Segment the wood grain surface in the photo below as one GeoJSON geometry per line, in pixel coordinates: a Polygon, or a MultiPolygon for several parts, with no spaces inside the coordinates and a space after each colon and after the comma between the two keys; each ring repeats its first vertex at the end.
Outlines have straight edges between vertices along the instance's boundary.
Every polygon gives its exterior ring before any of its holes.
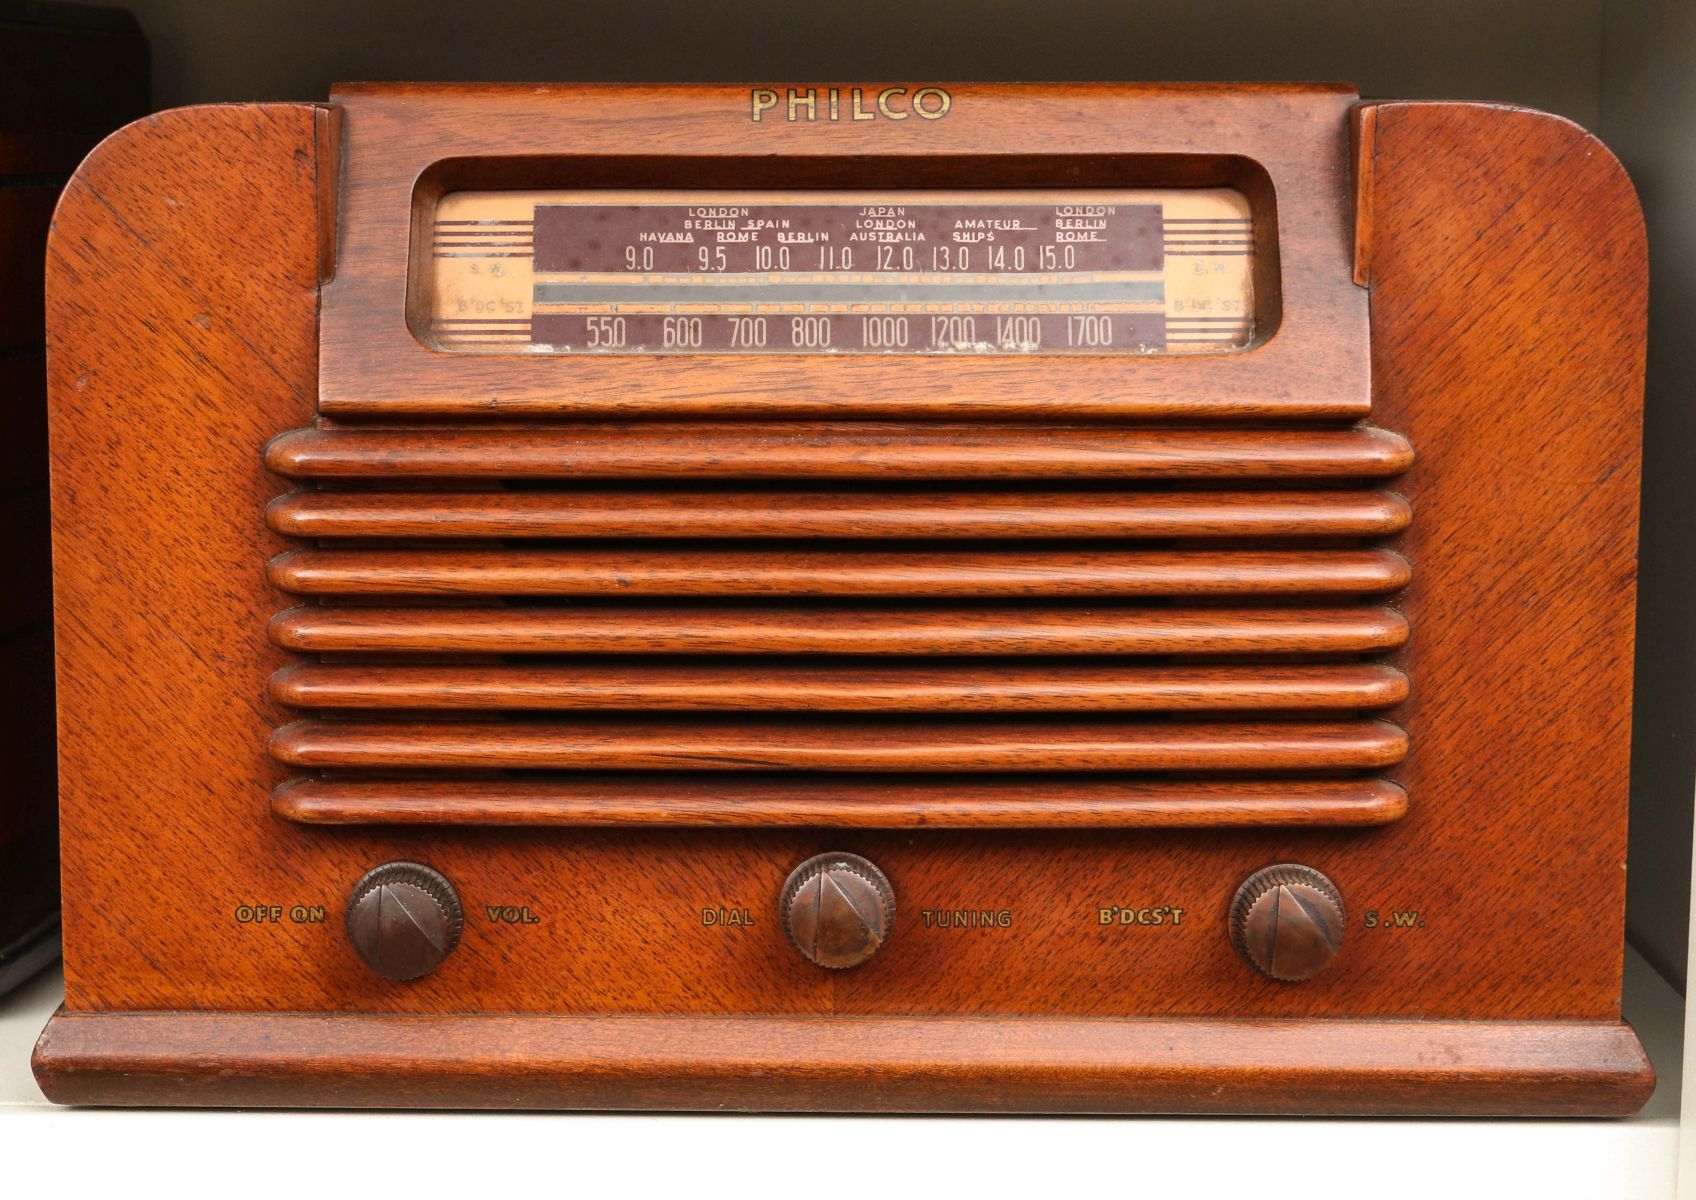
{"type": "Polygon", "coordinates": [[[1654,1080],[1634,1035],[1620,1024],[1336,1021],[1104,1021],[851,1019],[487,1018],[123,1014],[97,1018],[68,1014],[56,1019],[36,1050],[37,1075],[49,1097],[62,1103],[550,1108],[948,1112],[1183,1113],[1517,1116],[1629,1115],[1646,1103],[1654,1080]]]}
{"type": "Polygon", "coordinates": [[[1411,631],[1403,615],[1389,606],[1146,608],[1093,604],[1086,609],[1022,606],[830,608],[779,603],[756,608],[716,605],[708,608],[577,605],[555,608],[467,607],[420,608],[301,606],[278,613],[269,624],[270,639],[278,646],[307,653],[716,655],[785,654],[971,656],[1368,654],[1400,647],[1411,631]]]}
{"type": "Polygon", "coordinates": [[[1139,777],[1030,775],[895,777],[887,775],[769,776],[670,772],[612,777],[596,774],[519,780],[306,778],[281,785],[273,795],[272,809],[284,819],[312,824],[589,827],[662,826],[826,827],[839,829],[1110,828],[1337,826],[1378,825],[1401,819],[1408,809],[1406,792],[1382,779],[1221,778],[1174,781],[1139,777]]]}
{"type": "Polygon", "coordinates": [[[767,422],[716,425],[703,423],[577,424],[544,430],[333,428],[300,430],[278,437],[266,449],[266,464],[279,475],[304,479],[518,478],[853,479],[1253,479],[1386,477],[1401,474],[1414,459],[1406,439],[1381,429],[1283,430],[1146,429],[1130,432],[1122,427],[856,423],[767,422]]]}
{"type": "Polygon", "coordinates": [[[653,596],[884,597],[1075,597],[1383,594],[1404,588],[1412,574],[1406,559],[1385,549],[1302,551],[1070,551],[1055,549],[994,552],[926,551],[755,552],[690,549],[668,551],[471,549],[309,549],[290,552],[272,561],[267,575],[277,589],[298,595],[653,596]]]}
{"type": "MultiPolygon", "coordinates": [[[[71,187],[49,255],[66,883],[67,1006],[37,1064],[58,1096],[111,1103],[174,1096],[226,1045],[231,1103],[378,1102],[364,1079],[399,1081],[398,1102],[823,1106],[817,1081],[874,1072],[893,1108],[1005,1107],[1262,1111],[1624,1112],[1644,1099],[1650,1076],[1618,1014],[1644,256],[1637,207],[1620,167],[1582,130],[1540,113],[1466,104],[1379,105],[1357,139],[1373,218],[1359,248],[1371,311],[1372,426],[1261,424],[1296,415],[1363,416],[1366,295],[1351,282],[1344,94],[1332,90],[1067,88],[960,91],[947,151],[1038,154],[1042,120],[1054,149],[1259,154],[1277,189],[1283,323],[1271,342],[1238,356],[1079,361],[1049,390],[1026,368],[934,363],[797,364],[536,364],[502,375],[501,411],[531,424],[488,428],[491,359],[427,358],[405,329],[401,248],[423,153],[577,154],[654,114],[653,153],[731,154],[750,142],[736,89],[358,90],[344,93],[341,226],[317,359],[328,119],[309,106],[241,106],[163,114],[106,143],[71,187]],[[1173,463],[1238,492],[1257,438],[1298,493],[1311,463],[1345,495],[1396,473],[1412,524],[1360,537],[1138,546],[723,547],[341,543],[297,549],[265,523],[266,504],[294,487],[263,464],[325,482],[324,505],[392,482],[556,480],[566,459],[627,479],[831,475],[863,451],[872,477],[1100,470],[1088,484],[1169,494],[1173,463]],[[515,667],[505,684],[564,664],[465,660],[469,654],[1021,655],[1027,688],[1099,639],[1129,655],[1274,655],[1267,673],[1372,657],[1411,682],[1408,697],[1371,716],[1138,714],[526,715],[293,717],[266,689],[292,653],[374,655],[352,682],[405,679],[390,668],[515,667]],[[391,858],[426,862],[456,883],[469,916],[460,947],[434,975],[397,985],[363,971],[338,927],[348,887],[391,858]],[[1337,964],[1300,986],[1260,977],[1233,954],[1224,924],[1231,893],[1255,869],[1306,862],[1334,880],[1351,914],[1337,964]],[[900,897],[894,936],[864,967],[827,974],[796,956],[778,929],[774,901],[794,865],[825,850],[865,855],[900,897]],[[546,415],[845,419],[900,414],[919,415],[1099,423],[1076,437],[1013,425],[910,429],[923,469],[904,464],[891,427],[784,439],[754,424],[690,441],[664,426],[562,428],[546,415]],[[717,596],[764,585],[772,600],[667,599],[685,555],[717,596]],[[1052,596],[994,564],[1106,582],[1099,597],[1052,596]],[[360,588],[379,567],[391,572],[370,594],[304,608],[273,584],[360,588]],[[883,598],[847,611],[793,598],[823,577],[883,598]],[[1111,598],[1167,569],[1189,571],[1170,604],[1111,598]],[[980,555],[970,595],[910,598],[980,555]],[[1256,768],[1279,775],[1123,777],[1134,768],[1256,768]],[[265,740],[323,774],[289,787],[265,740]],[[1006,910],[1006,924],[955,926],[936,913],[1006,910]],[[395,414],[459,420],[452,430],[367,422],[395,414]],[[519,1060],[536,1068],[534,1092],[501,1094],[519,1060]],[[538,607],[502,599],[515,578],[546,590],[538,607]],[[627,1047],[594,1083],[601,1032],[627,1047]],[[749,773],[801,763],[827,771],[750,781],[749,773]],[[1153,428],[1141,417],[1206,417],[1206,428],[1153,428]],[[428,785],[444,771],[476,768],[453,794],[428,785]],[[978,605],[984,579],[1005,578],[1006,599],[978,605]],[[1122,921],[1158,907],[1182,920],[1122,921]]],[[[935,132],[783,128],[762,148],[824,157],[861,152],[923,163],[935,132]]]]}
{"type": "Polygon", "coordinates": [[[850,493],[648,491],[539,493],[375,493],[295,492],[278,498],[265,511],[271,529],[294,538],[796,538],[1134,538],[1373,537],[1398,533],[1412,520],[1404,499],[1387,492],[1235,492],[1037,493],[1024,492],[850,493]]]}
{"type": "Polygon", "coordinates": [[[803,666],[740,666],[729,672],[711,667],[667,665],[607,666],[597,661],[557,666],[447,666],[324,664],[289,667],[271,678],[272,696],[299,709],[606,710],[1026,711],[1350,710],[1389,707],[1408,697],[1407,677],[1393,667],[1368,663],[1195,667],[1062,665],[1011,670],[1002,665],[907,665],[891,668],[810,664],[803,666]]]}
{"type": "Polygon", "coordinates": [[[1407,753],[1407,739],[1400,729],[1381,721],[1248,723],[1216,722],[1139,724],[1095,721],[1042,722],[1001,719],[974,720],[968,724],[871,721],[831,724],[750,718],[732,720],[535,722],[510,723],[302,721],[282,727],[270,740],[271,753],[283,762],[311,768],[364,768],[667,769],[951,770],[969,772],[1035,770],[1316,770],[1375,767],[1399,763],[1407,753]]]}

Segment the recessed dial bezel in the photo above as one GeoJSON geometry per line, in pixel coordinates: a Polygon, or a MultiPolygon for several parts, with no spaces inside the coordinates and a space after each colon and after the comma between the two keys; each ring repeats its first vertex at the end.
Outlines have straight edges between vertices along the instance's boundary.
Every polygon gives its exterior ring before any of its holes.
{"type": "Polygon", "coordinates": [[[1209,419],[1247,414],[1270,420],[1360,417],[1369,407],[1366,292],[1355,284],[1346,130],[1349,89],[1279,89],[1276,105],[1226,89],[1077,89],[1061,102],[1039,89],[960,86],[947,121],[749,127],[746,88],[524,89],[521,108],[473,97],[428,109],[409,95],[348,95],[339,175],[321,182],[334,226],[324,254],[319,404],[326,417],[451,415],[469,418],[722,418],[1209,419]],[[432,349],[416,337],[428,273],[409,269],[426,254],[430,212],[443,194],[461,189],[1012,189],[1037,188],[1235,188],[1252,203],[1257,337],[1249,352],[1182,354],[454,354],[432,349]]]}
{"type": "Polygon", "coordinates": [[[415,234],[412,272],[423,284],[410,315],[416,337],[432,349],[458,354],[585,356],[676,355],[1107,356],[1238,352],[1265,339],[1264,304],[1257,304],[1254,205],[1234,187],[1059,187],[784,189],[464,189],[447,192],[415,214],[430,230],[415,234]]]}

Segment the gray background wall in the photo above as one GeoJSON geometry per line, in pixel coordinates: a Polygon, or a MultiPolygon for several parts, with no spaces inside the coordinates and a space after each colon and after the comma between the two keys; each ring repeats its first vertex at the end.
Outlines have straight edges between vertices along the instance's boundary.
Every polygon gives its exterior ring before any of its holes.
{"type": "MultiPolygon", "coordinates": [[[[486,0],[480,3],[391,0],[131,0],[153,47],[157,106],[224,100],[323,98],[332,81],[357,79],[650,81],[1331,79],[1354,80],[1366,96],[1495,99],[1549,109],[1598,131],[1620,152],[1643,194],[1650,222],[1654,280],[1633,795],[1629,925],[1645,955],[1683,984],[1691,844],[1691,733],[1696,724],[1696,570],[1690,550],[1696,491],[1689,481],[1696,417],[1687,399],[1696,334],[1696,210],[1687,199],[1696,184],[1696,7],[1683,0],[1137,0],[879,0],[801,5],[789,0],[486,0]]],[[[1550,903],[1583,903],[1583,897],[1550,897],[1550,903]]]]}
{"type": "Polygon", "coordinates": [[[1686,973],[1687,920],[1690,899],[1692,734],[1696,732],[1696,485],[1691,469],[1696,450],[1696,224],[1696,6],[1683,0],[1609,0],[1605,10],[1599,131],[1629,168],[1644,206],[1650,234],[1651,302],[1638,624],[1638,672],[1634,716],[1632,831],[1628,880],[1628,927],[1636,944],[1682,986],[1686,973]]]}

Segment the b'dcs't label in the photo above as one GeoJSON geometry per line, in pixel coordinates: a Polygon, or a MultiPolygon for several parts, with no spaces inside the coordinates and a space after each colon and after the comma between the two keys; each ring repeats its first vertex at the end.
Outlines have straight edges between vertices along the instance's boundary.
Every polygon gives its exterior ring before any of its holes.
{"type": "Polygon", "coordinates": [[[1180,926],[1186,909],[1168,905],[1145,907],[1108,905],[1097,909],[1097,923],[1101,926],[1180,926]]]}

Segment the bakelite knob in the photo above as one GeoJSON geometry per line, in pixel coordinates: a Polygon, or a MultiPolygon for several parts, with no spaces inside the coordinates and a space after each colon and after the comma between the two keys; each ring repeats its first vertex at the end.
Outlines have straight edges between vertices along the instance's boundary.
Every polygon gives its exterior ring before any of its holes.
{"type": "Polygon", "coordinates": [[[887,878],[874,864],[859,856],[842,853],[817,855],[796,867],[783,886],[780,904],[780,918],[793,944],[805,958],[822,967],[836,970],[857,966],[875,954],[889,936],[895,916],[895,898],[887,878]]]}
{"type": "Polygon", "coordinates": [[[463,909],[453,885],[437,871],[417,863],[395,861],[370,870],[353,886],[346,915],[346,931],[359,958],[378,975],[391,980],[411,980],[435,971],[458,946],[463,926],[463,909]]]}
{"type": "Polygon", "coordinates": [[[1239,888],[1230,907],[1230,935],[1235,948],[1250,965],[1276,980],[1291,981],[1307,980],[1327,968],[1339,952],[1343,935],[1345,910],[1339,891],[1325,875],[1302,864],[1277,864],[1253,873],[1239,888]]]}

